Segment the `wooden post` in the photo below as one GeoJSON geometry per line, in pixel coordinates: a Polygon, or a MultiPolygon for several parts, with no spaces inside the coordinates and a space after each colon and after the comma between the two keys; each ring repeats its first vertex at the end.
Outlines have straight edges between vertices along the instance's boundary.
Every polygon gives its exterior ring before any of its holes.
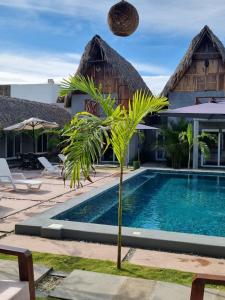
{"type": "Polygon", "coordinates": [[[24,255],[18,256],[19,275],[20,281],[27,281],[29,284],[30,300],[35,300],[35,292],[34,277],[33,264],[32,255],[30,251],[27,251],[24,255]]]}
{"type": "Polygon", "coordinates": [[[202,282],[196,280],[195,279],[192,283],[191,295],[190,300],[203,300],[204,296],[204,292],[205,284],[202,282]]]}
{"type": "Polygon", "coordinates": [[[204,289],[206,284],[219,285],[225,285],[225,276],[217,275],[199,274],[195,276],[192,283],[192,288],[191,293],[190,300],[203,300],[204,294],[204,289]]]}
{"type": "Polygon", "coordinates": [[[15,247],[0,245],[0,253],[16,256],[18,257],[19,277],[21,281],[25,281],[29,283],[30,300],[35,300],[35,289],[34,276],[33,267],[32,254],[29,250],[15,247]]]}

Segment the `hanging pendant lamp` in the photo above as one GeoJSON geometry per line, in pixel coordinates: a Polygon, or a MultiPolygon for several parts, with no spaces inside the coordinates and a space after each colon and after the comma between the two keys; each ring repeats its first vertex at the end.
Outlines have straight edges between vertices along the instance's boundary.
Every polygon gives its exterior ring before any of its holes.
{"type": "Polygon", "coordinates": [[[137,10],[133,5],[128,2],[124,0],[123,0],[111,7],[108,14],[108,22],[110,29],[115,35],[124,37],[130,35],[135,32],[139,24],[139,16],[137,10]]]}

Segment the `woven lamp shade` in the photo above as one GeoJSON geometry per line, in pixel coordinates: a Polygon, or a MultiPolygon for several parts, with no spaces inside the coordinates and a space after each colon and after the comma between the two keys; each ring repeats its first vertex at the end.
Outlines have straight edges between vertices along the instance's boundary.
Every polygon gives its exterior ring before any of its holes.
{"type": "Polygon", "coordinates": [[[123,0],[118,3],[111,7],[111,8],[108,14],[108,23],[111,30],[115,35],[119,36],[123,36],[123,37],[131,35],[137,28],[139,24],[139,16],[137,11],[135,7],[126,1],[123,0]]]}

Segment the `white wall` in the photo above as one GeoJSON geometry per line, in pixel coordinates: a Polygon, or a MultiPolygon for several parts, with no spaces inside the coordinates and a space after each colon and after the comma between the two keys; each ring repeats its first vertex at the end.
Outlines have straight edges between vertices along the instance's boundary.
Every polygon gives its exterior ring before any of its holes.
{"type": "Polygon", "coordinates": [[[19,98],[29,100],[47,103],[56,103],[57,98],[59,93],[60,85],[53,83],[49,83],[47,84],[11,84],[11,97],[19,98]]]}

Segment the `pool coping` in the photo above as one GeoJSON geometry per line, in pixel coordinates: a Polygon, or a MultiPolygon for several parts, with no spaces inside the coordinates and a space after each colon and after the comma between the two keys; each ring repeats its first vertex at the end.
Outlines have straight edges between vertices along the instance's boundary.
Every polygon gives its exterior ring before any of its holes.
{"type": "MultiPolygon", "coordinates": [[[[19,234],[39,236],[46,238],[72,240],[76,240],[101,243],[113,244],[117,244],[117,226],[79,222],[56,220],[51,218],[102,193],[109,189],[113,188],[118,185],[118,178],[115,178],[112,182],[105,185],[94,191],[80,195],[63,203],[57,205],[40,214],[15,225],[15,233],[19,234]]],[[[189,253],[217,257],[225,257],[225,237],[220,237],[192,234],[172,232],[159,230],[152,230],[137,228],[123,227],[122,231],[123,239],[123,246],[139,248],[189,253]]],[[[125,175],[124,180],[128,180],[133,177],[138,175],[147,170],[176,173],[197,174],[225,176],[224,171],[194,170],[186,170],[188,169],[177,170],[166,168],[155,168],[145,167],[125,175]]]]}

